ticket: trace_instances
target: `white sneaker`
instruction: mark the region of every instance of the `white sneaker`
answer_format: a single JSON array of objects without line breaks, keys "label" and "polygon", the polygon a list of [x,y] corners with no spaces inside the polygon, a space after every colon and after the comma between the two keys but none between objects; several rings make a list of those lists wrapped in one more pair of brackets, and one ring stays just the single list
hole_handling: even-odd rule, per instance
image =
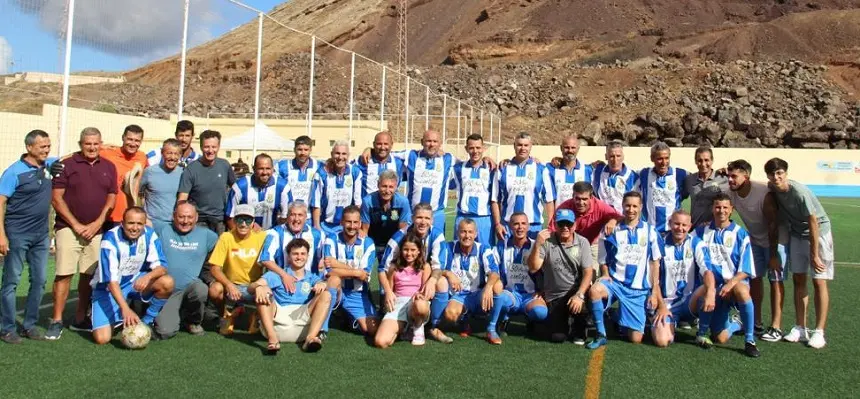
[{"label": "white sneaker", "polygon": [[785,341],[794,343],[799,342],[809,342],[809,331],[805,328],[800,326],[794,325],[788,334],[783,337]]},{"label": "white sneaker", "polygon": [[813,330],[811,337],[808,341],[808,346],[816,349],[820,349],[824,347],[826,343],[824,336],[824,330],[818,329]]},{"label": "white sneaker", "polygon": [[411,342],[413,346],[422,346],[426,343],[425,337],[425,333],[423,324],[419,327],[414,327],[413,334]]}]

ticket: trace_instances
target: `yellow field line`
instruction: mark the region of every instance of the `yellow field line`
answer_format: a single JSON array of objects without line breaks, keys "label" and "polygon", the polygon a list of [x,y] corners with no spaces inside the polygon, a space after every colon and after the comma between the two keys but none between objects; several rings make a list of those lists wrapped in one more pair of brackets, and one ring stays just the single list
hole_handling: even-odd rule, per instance
[{"label": "yellow field line", "polygon": [[606,346],[602,346],[593,353],[589,361],[588,370],[585,383],[586,385],[584,397],[587,399],[595,399],[599,398],[600,394],[603,367],[604,363]]}]

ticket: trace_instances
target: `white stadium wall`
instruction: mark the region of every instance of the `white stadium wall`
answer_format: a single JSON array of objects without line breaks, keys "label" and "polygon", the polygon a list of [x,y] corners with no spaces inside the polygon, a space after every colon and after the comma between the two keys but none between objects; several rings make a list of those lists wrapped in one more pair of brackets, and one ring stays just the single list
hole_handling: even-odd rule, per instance
[{"label": "white stadium wall", "polygon": [[[753,179],[765,180],[763,165],[769,158],[780,157],[789,163],[789,176],[810,186],[818,195],[825,196],[860,198],[860,150],[844,150],[736,148],[714,148],[715,166],[721,166],[730,160],[745,159],[753,166]],[[101,129],[105,143],[120,145],[123,128],[130,124],[139,124],[145,130],[144,151],[158,148],[164,139],[172,137],[176,121],[175,114],[168,120],[108,113],[74,108],[70,108],[66,149],[76,151],[78,134],[84,127],[93,126]],[[29,130],[42,129],[51,134],[53,141],[53,154],[58,152],[57,134],[60,107],[53,105],[44,105],[42,115],[35,115],[0,112],[0,167],[5,168],[16,160],[24,150],[23,137]],[[348,121],[313,120],[312,138],[317,142],[312,156],[322,159],[327,158],[333,141],[348,139]],[[248,119],[192,118],[198,134],[206,129],[218,130],[226,138],[240,134],[253,127],[253,121]],[[355,155],[370,146],[379,126],[379,121],[355,121],[353,125],[353,147],[351,153]],[[277,120],[262,120],[270,128],[285,138],[292,139],[308,133],[305,120]],[[638,169],[650,165],[650,148],[630,147],[625,149],[626,165]],[[672,148],[672,165],[695,171],[694,148]],[[583,146],[580,151],[579,158],[587,162],[604,159],[604,146]],[[544,162],[560,154],[559,146],[534,146],[531,154]],[[250,142],[248,150],[225,152],[220,153],[232,162],[241,157],[247,163],[252,156]],[[445,150],[464,157],[465,153],[461,145],[449,144],[456,140],[450,136]],[[513,156],[513,145],[503,144],[499,151],[502,158]],[[289,152],[260,148],[274,157],[288,156]],[[417,144],[395,143],[394,149],[416,148]],[[497,152],[494,146],[485,153],[494,158]]]}]

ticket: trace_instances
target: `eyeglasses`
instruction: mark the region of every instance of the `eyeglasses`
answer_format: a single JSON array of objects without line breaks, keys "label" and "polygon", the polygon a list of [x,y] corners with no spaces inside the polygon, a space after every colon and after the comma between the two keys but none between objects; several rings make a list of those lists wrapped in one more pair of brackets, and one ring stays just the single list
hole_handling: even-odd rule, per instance
[{"label": "eyeglasses", "polygon": [[234,219],[236,224],[239,225],[249,225],[253,224],[254,220],[254,218],[253,217],[243,216],[239,216]]},{"label": "eyeglasses", "polygon": [[572,229],[574,225],[574,223],[572,222],[564,221],[560,221],[556,223],[556,224],[559,229],[566,228]]}]

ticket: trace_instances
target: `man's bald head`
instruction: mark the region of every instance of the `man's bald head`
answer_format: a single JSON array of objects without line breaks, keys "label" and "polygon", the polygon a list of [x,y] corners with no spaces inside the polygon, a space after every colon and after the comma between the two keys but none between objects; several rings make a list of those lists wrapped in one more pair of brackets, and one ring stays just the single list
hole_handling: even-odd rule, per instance
[{"label": "man's bald head", "polygon": [[438,154],[442,144],[440,138],[439,132],[432,130],[428,130],[423,134],[422,141],[422,145],[425,153],[428,155],[434,156]]},{"label": "man's bald head", "polygon": [[391,134],[387,131],[381,131],[375,135],[373,143],[373,154],[378,160],[382,160],[387,159],[390,153],[393,142],[393,138]]}]

